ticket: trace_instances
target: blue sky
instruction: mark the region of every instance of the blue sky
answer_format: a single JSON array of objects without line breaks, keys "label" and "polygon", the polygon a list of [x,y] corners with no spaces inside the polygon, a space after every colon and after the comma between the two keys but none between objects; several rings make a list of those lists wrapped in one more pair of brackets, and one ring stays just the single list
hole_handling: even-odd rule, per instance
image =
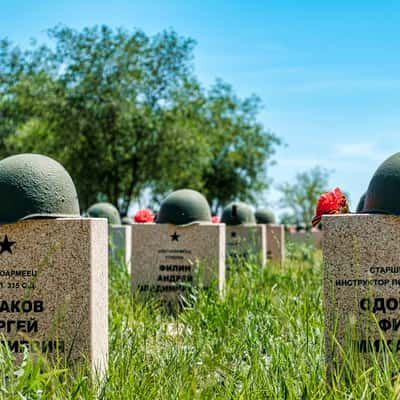
[{"label": "blue sky", "polygon": [[[318,165],[334,170],[330,182],[331,186],[338,186],[350,194],[354,207],[375,170],[385,158],[399,150],[400,129],[400,49],[399,38],[400,2],[344,1],[327,2],[315,1],[237,1],[112,0],[67,0],[14,0],[0,2],[0,37],[6,36],[17,44],[25,47],[31,37],[45,39],[44,31],[60,22],[76,28],[97,24],[140,28],[150,35],[170,26],[182,35],[194,38],[198,42],[195,52],[196,74],[205,85],[209,85],[218,77],[230,82],[241,97],[256,93],[261,97],[265,107],[260,117],[265,126],[283,138],[288,146],[278,149],[276,157],[277,164],[269,171],[276,184],[292,180],[295,174]],[[266,198],[273,204],[279,196],[273,189]]]}]

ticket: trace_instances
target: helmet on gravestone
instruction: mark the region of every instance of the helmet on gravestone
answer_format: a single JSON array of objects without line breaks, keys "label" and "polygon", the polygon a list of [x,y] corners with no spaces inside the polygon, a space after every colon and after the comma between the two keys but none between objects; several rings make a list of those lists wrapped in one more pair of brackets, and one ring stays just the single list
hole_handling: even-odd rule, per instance
[{"label": "helmet on gravestone", "polygon": [[131,218],[127,216],[126,216],[122,218],[121,221],[123,225],[133,225],[133,221],[132,218]]},{"label": "helmet on gravestone", "polygon": [[399,152],[386,159],[377,169],[372,178],[367,189],[363,212],[366,213],[379,213],[400,215],[400,152]]},{"label": "helmet on gravestone", "polygon": [[211,222],[211,213],[209,205],[206,199],[203,195],[196,191],[188,189],[183,189],[172,192],[162,201],[156,222],[159,223],[168,223],[176,225],[185,225],[202,222]]},{"label": "helmet on gravestone", "polygon": [[259,224],[271,224],[275,223],[275,217],[272,211],[264,208],[260,208],[262,209],[257,209],[255,213],[256,222]]},{"label": "helmet on gravestone", "polygon": [[233,202],[224,208],[221,219],[221,222],[227,225],[255,224],[256,220],[253,212],[249,205],[241,202]]},{"label": "helmet on gravestone", "polygon": [[299,232],[305,231],[307,230],[307,226],[303,221],[302,223],[298,223],[296,226],[296,231]]},{"label": "helmet on gravestone", "polygon": [[357,203],[356,213],[361,213],[363,211],[364,207],[365,200],[366,196],[366,193],[364,193],[360,198],[358,204]]},{"label": "helmet on gravestone", "polygon": [[100,202],[102,203],[97,203],[93,205],[87,210],[89,217],[100,218],[107,218],[109,225],[121,225],[121,221],[119,212],[115,206],[110,203],[104,202]]},{"label": "helmet on gravestone", "polygon": [[75,186],[70,176],[63,166],[56,161],[46,156],[37,154],[20,154],[8,157],[0,161],[0,197],[1,201],[0,216],[0,223],[14,223],[20,220],[39,218],[80,217],[79,202]]}]

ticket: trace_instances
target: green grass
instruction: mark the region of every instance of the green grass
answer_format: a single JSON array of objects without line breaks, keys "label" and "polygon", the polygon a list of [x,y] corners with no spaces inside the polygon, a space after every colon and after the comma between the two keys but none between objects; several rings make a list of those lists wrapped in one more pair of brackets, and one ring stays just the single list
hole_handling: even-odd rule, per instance
[{"label": "green grass", "polygon": [[396,381],[392,381],[391,372],[397,363],[392,360],[386,368],[359,369],[350,359],[340,378],[334,377],[332,385],[327,384],[324,356],[321,263],[320,254],[312,251],[307,247],[289,246],[289,257],[284,266],[270,264],[264,269],[250,263],[231,266],[228,277],[226,295],[223,301],[213,292],[193,292],[193,306],[174,317],[162,313],[156,303],[142,304],[131,298],[129,278],[124,266],[110,265],[110,348],[108,372],[106,380],[91,382],[85,369],[72,372],[62,365],[52,366],[44,359],[34,362],[27,356],[21,367],[13,367],[8,354],[4,352],[0,359],[0,398],[9,399],[275,399],[395,399]]}]

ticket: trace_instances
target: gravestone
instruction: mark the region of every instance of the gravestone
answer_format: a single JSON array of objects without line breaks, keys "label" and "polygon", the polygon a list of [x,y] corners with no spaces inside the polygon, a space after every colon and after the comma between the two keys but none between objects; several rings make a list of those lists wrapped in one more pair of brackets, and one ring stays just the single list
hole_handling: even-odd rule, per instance
[{"label": "gravestone", "polygon": [[131,229],[132,225],[109,225],[109,253],[110,259],[118,263],[122,262],[126,265],[129,272],[131,267],[132,242],[131,233]]},{"label": "gravestone", "polygon": [[225,228],[223,224],[204,223],[181,226],[165,223],[161,224],[133,224],[132,229],[132,266],[131,281],[133,293],[139,292],[141,298],[157,294],[167,306],[171,306],[180,303],[187,289],[193,286],[204,288],[209,288],[212,282],[216,282],[220,293],[222,296],[225,282]]},{"label": "gravestone", "polygon": [[241,202],[232,202],[225,207],[222,214],[221,222],[226,224],[226,255],[234,259],[245,259],[251,257],[257,257],[263,266],[266,261],[267,248],[266,237],[266,229],[265,224],[261,224],[257,225],[255,215],[251,208],[248,204]]},{"label": "gravestone", "polygon": [[313,244],[315,248],[320,249],[321,249],[322,245],[323,234],[323,230],[314,230],[316,231],[311,231],[311,235]]},{"label": "gravestone", "polygon": [[106,220],[82,218],[34,219],[0,226],[0,334],[4,335],[1,342],[8,346],[18,362],[21,358],[25,346],[32,352],[44,352],[51,358],[64,357],[71,363],[82,361],[88,362],[94,372],[101,374],[105,371],[108,347],[107,224]]},{"label": "gravestone", "polygon": [[[329,370],[342,361],[341,354],[348,354],[352,350],[358,358],[368,362],[377,355],[391,351],[398,357],[400,346],[400,217],[380,214],[344,214],[322,217],[324,233],[323,244],[323,269],[326,358]],[[338,351],[340,345],[344,349]]]},{"label": "gravestone", "polygon": [[130,225],[121,225],[121,218],[118,209],[113,204],[106,202],[99,202],[101,203],[96,203],[89,207],[87,211],[88,215],[93,218],[103,218],[107,219],[109,228],[108,230],[109,234],[109,257],[113,262],[126,264],[129,272],[130,270],[131,254],[131,232]]},{"label": "gravestone", "polygon": [[251,257],[258,257],[263,266],[266,262],[267,247],[266,234],[266,227],[263,223],[259,225],[253,224],[244,225],[226,225],[226,256],[235,259],[243,259]]},{"label": "gravestone", "polygon": [[269,259],[281,263],[284,261],[285,255],[285,237],[284,226],[279,224],[266,224],[267,259]]},{"label": "gravestone", "polygon": [[288,234],[288,239],[293,242],[304,244],[309,244],[313,246],[317,249],[320,249],[322,245],[323,231],[321,230],[316,230],[314,231],[295,232]]}]

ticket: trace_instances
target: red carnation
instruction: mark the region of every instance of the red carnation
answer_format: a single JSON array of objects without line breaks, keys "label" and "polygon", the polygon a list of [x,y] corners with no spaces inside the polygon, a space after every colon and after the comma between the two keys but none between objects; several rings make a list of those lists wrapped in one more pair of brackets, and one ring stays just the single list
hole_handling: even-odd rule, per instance
[{"label": "red carnation", "polygon": [[214,224],[218,224],[220,220],[218,216],[212,216],[211,218],[211,222]]},{"label": "red carnation", "polygon": [[155,217],[154,216],[152,212],[148,209],[144,208],[137,211],[134,216],[134,221],[137,223],[149,223],[154,222]]},{"label": "red carnation", "polygon": [[316,214],[312,220],[312,227],[316,226],[320,222],[322,215],[327,214],[335,214],[346,213],[349,211],[347,201],[343,194],[339,188],[336,188],[331,191],[322,194],[319,199],[316,210]]}]

